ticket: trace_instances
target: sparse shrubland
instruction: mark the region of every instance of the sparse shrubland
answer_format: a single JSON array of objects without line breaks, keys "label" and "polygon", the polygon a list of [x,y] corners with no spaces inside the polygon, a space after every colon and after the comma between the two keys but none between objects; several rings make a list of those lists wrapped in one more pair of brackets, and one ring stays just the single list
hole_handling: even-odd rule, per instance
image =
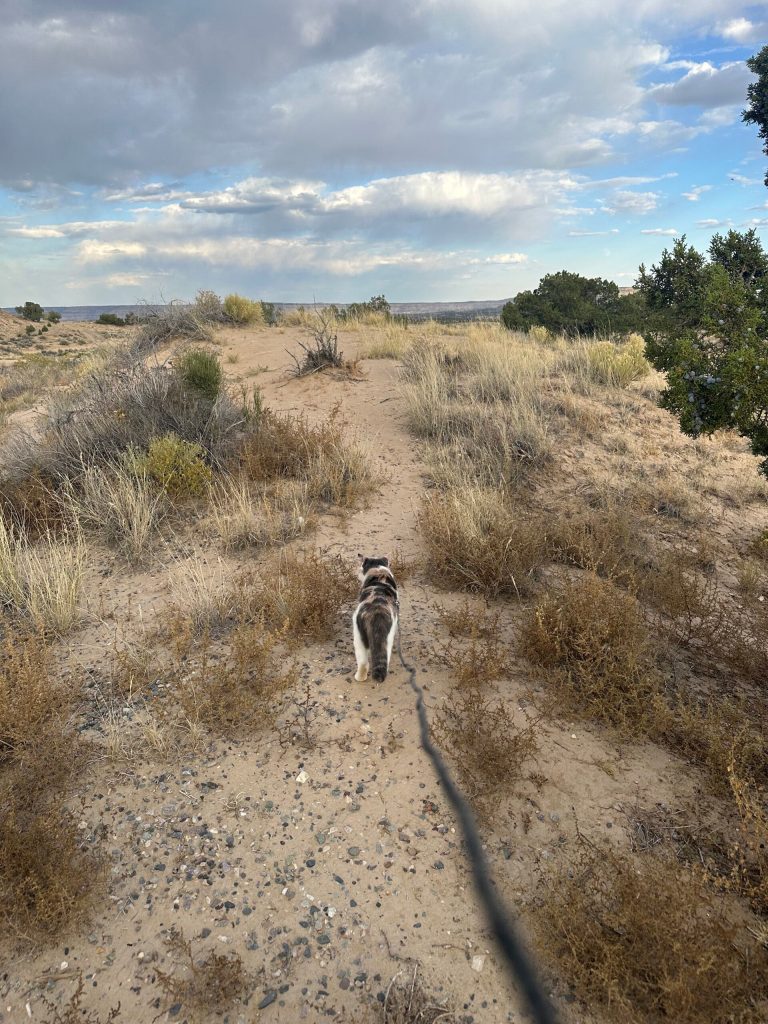
[{"label": "sparse shrubland", "polygon": [[527,915],[540,950],[577,995],[590,1009],[600,1009],[610,1021],[646,1023],[671,1019],[684,1024],[744,1022],[754,1024],[764,1020],[766,987],[768,983],[768,954],[745,928],[739,926],[722,902],[708,893],[702,876],[693,869],[674,866],[651,854],[640,859],[582,844],[566,870],[550,872],[545,878],[539,905]]},{"label": "sparse shrubland", "polygon": [[30,621],[36,629],[62,634],[70,630],[79,619],[79,602],[85,562],[85,550],[81,534],[76,530],[60,539],[47,535],[36,541],[29,540],[22,527],[8,526],[0,516],[0,610]]}]

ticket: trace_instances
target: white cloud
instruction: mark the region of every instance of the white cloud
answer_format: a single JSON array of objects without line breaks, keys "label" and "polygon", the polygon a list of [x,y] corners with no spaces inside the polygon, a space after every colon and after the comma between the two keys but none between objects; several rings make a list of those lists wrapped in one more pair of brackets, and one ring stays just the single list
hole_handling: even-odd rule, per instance
[{"label": "white cloud", "polygon": [[674,236],[680,233],[674,228],[655,228],[651,229],[641,229],[640,233],[644,235],[651,235]]},{"label": "white cloud", "polygon": [[743,17],[738,17],[721,24],[719,28],[720,34],[725,38],[741,44],[763,41],[768,33],[768,22],[754,23]]},{"label": "white cloud", "polygon": [[646,214],[656,209],[660,198],[659,193],[651,192],[636,192],[625,190],[616,190],[602,208],[604,212],[612,214],[621,213]]},{"label": "white cloud", "polygon": [[729,179],[743,186],[763,185],[763,178],[750,178],[734,171],[728,173]]},{"label": "white cloud", "polygon": [[731,227],[733,222],[730,219],[724,220],[713,218],[707,218],[696,221],[696,226],[701,228]]},{"label": "white cloud", "polygon": [[687,192],[682,193],[683,197],[691,202],[695,202],[699,200],[701,195],[712,190],[713,185],[702,185],[700,186],[694,186]]},{"label": "white cloud", "polygon": [[570,237],[592,237],[612,235],[621,233],[618,228],[614,228],[606,230],[586,231],[573,230],[568,232]]}]

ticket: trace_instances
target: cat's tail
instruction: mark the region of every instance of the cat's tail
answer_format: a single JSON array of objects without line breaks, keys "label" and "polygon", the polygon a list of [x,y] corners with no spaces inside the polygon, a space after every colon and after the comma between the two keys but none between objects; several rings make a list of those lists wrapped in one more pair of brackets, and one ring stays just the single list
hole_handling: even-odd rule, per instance
[{"label": "cat's tail", "polygon": [[371,672],[373,680],[377,682],[383,682],[387,678],[389,657],[388,644],[388,636],[392,625],[391,616],[383,614],[375,614],[370,622],[370,630],[369,637]]}]

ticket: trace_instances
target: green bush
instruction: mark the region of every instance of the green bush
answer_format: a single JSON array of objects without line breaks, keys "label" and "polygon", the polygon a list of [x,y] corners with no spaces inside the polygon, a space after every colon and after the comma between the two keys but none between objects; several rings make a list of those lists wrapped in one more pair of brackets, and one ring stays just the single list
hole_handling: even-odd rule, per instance
[{"label": "green bush", "polygon": [[48,311],[45,315],[45,319],[51,324],[56,324],[60,322],[62,317],[60,313],[56,311]]},{"label": "green bush", "polygon": [[96,322],[103,325],[118,326],[126,326],[126,320],[113,313],[101,313]]},{"label": "green bush", "polygon": [[235,293],[226,296],[222,305],[226,318],[237,325],[261,324],[265,322],[264,312],[261,302],[251,300]]},{"label": "green bush", "polygon": [[37,322],[41,320],[43,315],[43,308],[39,303],[28,301],[23,304],[25,305],[15,307],[16,312],[25,319]]},{"label": "green bush", "polygon": [[643,378],[651,371],[651,367],[645,356],[645,341],[639,334],[631,334],[624,344],[617,345],[609,341],[594,342],[586,349],[591,377],[603,384],[620,387],[627,387],[632,382]]},{"label": "green bush", "polygon": [[179,358],[176,364],[177,373],[186,386],[197,392],[212,402],[216,401],[221,391],[223,380],[223,370],[216,354],[202,348],[191,348],[184,352]]},{"label": "green bush", "polygon": [[146,455],[133,455],[133,466],[137,475],[145,475],[162,487],[173,498],[183,498],[197,496],[205,493],[211,481],[212,475],[211,469],[204,461],[205,450],[199,444],[182,440],[177,435],[170,433],[151,441]]}]

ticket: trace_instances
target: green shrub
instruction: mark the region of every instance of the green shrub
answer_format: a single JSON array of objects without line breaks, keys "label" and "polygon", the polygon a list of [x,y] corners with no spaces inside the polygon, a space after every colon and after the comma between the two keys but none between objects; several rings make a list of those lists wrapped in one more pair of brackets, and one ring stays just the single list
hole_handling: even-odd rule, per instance
[{"label": "green shrub", "polygon": [[221,391],[223,380],[223,370],[217,355],[211,351],[201,348],[191,348],[184,352],[176,362],[176,370],[184,384],[212,402],[216,401]]},{"label": "green shrub", "polygon": [[25,333],[29,336],[30,336],[35,333],[35,329],[33,325],[32,324],[28,324],[25,329]]},{"label": "green shrub", "polygon": [[587,350],[589,369],[591,377],[600,383],[620,387],[626,387],[632,382],[643,378],[651,371],[651,367],[645,356],[645,340],[638,334],[632,333],[623,345],[617,345],[609,341],[601,341],[590,344]]},{"label": "green shrub", "polygon": [[227,319],[238,325],[263,324],[265,320],[263,308],[260,302],[251,300],[235,293],[226,296],[223,302],[223,311]]},{"label": "green shrub", "polygon": [[45,315],[45,319],[52,324],[56,324],[60,322],[62,317],[60,312],[55,311],[48,311]]},{"label": "green shrub", "polygon": [[96,322],[103,325],[118,326],[125,326],[127,321],[113,313],[101,313]]},{"label": "green shrub", "polygon": [[171,433],[151,441],[146,454],[134,456],[134,467],[137,474],[144,474],[156,482],[172,497],[183,498],[202,495],[208,489],[212,476],[211,468],[202,460],[205,452],[200,444],[185,441]]},{"label": "green shrub", "polygon": [[24,305],[15,307],[16,312],[25,319],[37,322],[41,320],[43,315],[43,308],[39,303],[27,301]]}]

